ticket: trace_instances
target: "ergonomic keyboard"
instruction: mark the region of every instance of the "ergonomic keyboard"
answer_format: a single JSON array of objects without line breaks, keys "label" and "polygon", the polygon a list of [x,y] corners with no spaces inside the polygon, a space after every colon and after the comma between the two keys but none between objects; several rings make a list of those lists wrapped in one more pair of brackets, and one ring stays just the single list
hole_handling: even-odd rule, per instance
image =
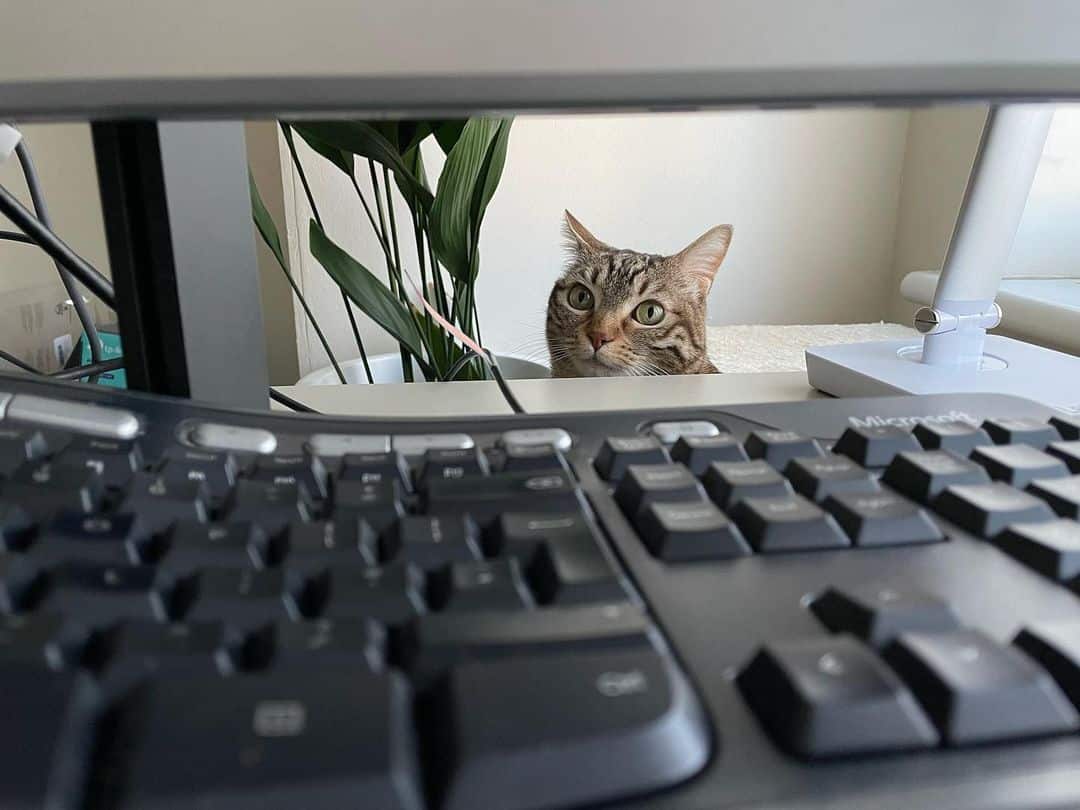
[{"label": "ergonomic keyboard", "polygon": [[369,420],[229,411],[171,399],[7,376],[0,383],[0,808],[518,808],[608,806],[673,810],[728,807],[1031,807],[1080,805],[1080,579],[1080,420],[1023,400],[995,395],[828,400],[706,409],[441,420]]}]

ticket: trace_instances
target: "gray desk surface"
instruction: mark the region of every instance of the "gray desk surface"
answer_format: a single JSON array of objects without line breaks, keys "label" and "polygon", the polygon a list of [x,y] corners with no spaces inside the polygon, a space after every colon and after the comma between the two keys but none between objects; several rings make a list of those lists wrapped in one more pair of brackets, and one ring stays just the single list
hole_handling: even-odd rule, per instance
[{"label": "gray desk surface", "polygon": [[[800,400],[823,396],[808,385],[805,372],[625,378],[526,380],[511,381],[511,387],[528,413],[546,413],[681,407]],[[357,416],[387,416],[404,417],[501,415],[511,412],[493,382],[455,382],[384,385],[316,386],[278,386],[278,390],[326,414]]]}]

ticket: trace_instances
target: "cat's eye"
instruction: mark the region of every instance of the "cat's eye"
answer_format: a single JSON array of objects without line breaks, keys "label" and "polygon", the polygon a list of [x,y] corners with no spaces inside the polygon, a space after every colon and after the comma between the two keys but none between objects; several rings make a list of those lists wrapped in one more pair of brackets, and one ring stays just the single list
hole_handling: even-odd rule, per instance
[{"label": "cat's eye", "polygon": [[567,297],[568,303],[572,308],[583,311],[591,309],[593,305],[593,295],[589,289],[581,284],[576,284],[570,291]]},{"label": "cat's eye", "polygon": [[665,313],[663,306],[657,301],[651,300],[643,302],[637,306],[633,314],[634,319],[643,325],[650,326],[658,324],[663,320]]}]

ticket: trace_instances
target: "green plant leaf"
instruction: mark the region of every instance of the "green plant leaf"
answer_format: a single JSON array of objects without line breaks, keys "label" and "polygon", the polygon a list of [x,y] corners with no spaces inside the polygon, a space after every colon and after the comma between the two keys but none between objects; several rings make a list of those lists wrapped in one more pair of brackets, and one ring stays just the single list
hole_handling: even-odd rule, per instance
[{"label": "green plant leaf", "polygon": [[450,274],[459,280],[468,283],[474,278],[473,259],[475,240],[484,212],[500,176],[505,157],[508,133],[508,121],[495,118],[474,118],[467,122],[458,140],[448,155],[438,182],[434,203],[431,209],[430,224],[432,243],[439,259]]},{"label": "green plant leaf", "polygon": [[473,226],[471,250],[471,279],[475,280],[479,268],[478,255],[480,228],[486,209],[494,195],[500,181],[505,162],[512,119],[503,119],[495,136],[492,140],[479,174],[471,205],[470,214]]},{"label": "green plant leaf", "polygon": [[412,175],[402,159],[395,143],[390,141],[375,127],[367,123],[350,121],[299,122],[291,125],[309,143],[315,141],[351,154],[371,159],[389,168],[401,182],[407,186],[417,202],[426,212],[433,203],[431,192]]},{"label": "green plant leaf", "polygon": [[330,239],[315,221],[311,220],[309,224],[309,241],[311,253],[355,304],[413,354],[419,366],[427,373],[429,366],[424,357],[424,341],[408,308],[389,292],[386,286],[365,267]]},{"label": "green plant leaf", "polygon": [[253,219],[261,237],[274,255],[282,269],[288,272],[288,265],[285,259],[278,231],[274,222],[264,204],[253,176],[249,170],[249,190]]},{"label": "green plant leaf", "polygon": [[291,138],[291,132],[294,128],[304,141],[317,153],[329,161],[347,175],[351,175],[353,171],[353,157],[351,153],[345,152],[338,148],[311,136],[300,128],[287,124],[284,131],[287,138]]}]

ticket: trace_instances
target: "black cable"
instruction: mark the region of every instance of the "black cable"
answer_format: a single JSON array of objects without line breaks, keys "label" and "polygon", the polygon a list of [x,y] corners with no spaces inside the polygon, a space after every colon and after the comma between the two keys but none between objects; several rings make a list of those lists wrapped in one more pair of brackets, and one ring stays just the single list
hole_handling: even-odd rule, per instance
[{"label": "black cable", "polygon": [[271,386],[269,389],[269,395],[271,399],[297,412],[319,414],[320,412],[278,391]]},{"label": "black cable", "polygon": [[0,350],[0,360],[3,360],[26,372],[37,375],[42,374],[38,370],[6,351]]},{"label": "black cable", "polygon": [[[72,274],[58,261],[54,260],[57,271],[75,310],[89,345],[92,365],[101,363],[100,348],[100,339],[92,316]],[[21,166],[36,216],[43,226],[52,232],[53,226],[34,162],[24,139],[16,144],[15,152]]]},{"label": "black cable", "polygon": [[[481,357],[474,350],[468,349],[463,355],[451,368],[443,378],[444,381],[453,381],[456,376],[465,366],[469,362],[475,358]],[[487,358],[481,358],[485,363]]]},{"label": "black cable", "polygon": [[30,245],[36,245],[33,240],[24,234],[12,231],[0,230],[0,241],[9,241],[22,243]]},{"label": "black cable", "polygon": [[512,392],[502,373],[494,356],[490,351],[485,350],[485,354],[489,364],[490,369],[501,392],[504,398],[515,414],[525,414],[526,412],[520,404]]},{"label": "black cable", "polygon": [[122,357],[61,370],[47,375],[50,379],[65,380],[78,379],[82,377],[90,377],[92,381],[104,373],[121,369],[124,365],[124,361]]},{"label": "black cable", "polygon": [[116,309],[115,294],[111,282],[103,276],[30,212],[4,186],[0,184],[0,211],[28,236],[36,244],[63,266],[96,296],[112,309]]}]

